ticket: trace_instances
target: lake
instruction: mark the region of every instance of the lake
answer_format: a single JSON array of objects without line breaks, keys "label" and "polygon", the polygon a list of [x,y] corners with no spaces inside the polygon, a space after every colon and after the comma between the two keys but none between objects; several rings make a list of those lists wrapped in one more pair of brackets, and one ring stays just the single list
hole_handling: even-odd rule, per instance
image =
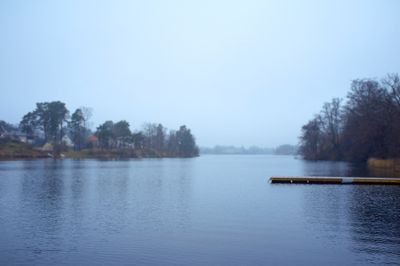
[{"label": "lake", "polygon": [[368,175],[364,168],[338,162],[307,162],[288,156],[256,155],[206,155],[192,159],[146,159],[111,161],[91,160],[58,160],[0,161],[0,265],[387,265],[400,265],[400,186],[364,185],[306,185],[270,184],[267,179],[274,175],[336,175],[347,176]]}]

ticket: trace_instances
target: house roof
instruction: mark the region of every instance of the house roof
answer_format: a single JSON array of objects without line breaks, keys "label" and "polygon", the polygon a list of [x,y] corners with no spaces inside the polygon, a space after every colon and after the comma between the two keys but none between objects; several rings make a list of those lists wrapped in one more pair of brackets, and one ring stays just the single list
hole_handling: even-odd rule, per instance
[{"label": "house roof", "polygon": [[91,142],[95,142],[98,141],[98,137],[96,135],[92,135],[87,139]]}]

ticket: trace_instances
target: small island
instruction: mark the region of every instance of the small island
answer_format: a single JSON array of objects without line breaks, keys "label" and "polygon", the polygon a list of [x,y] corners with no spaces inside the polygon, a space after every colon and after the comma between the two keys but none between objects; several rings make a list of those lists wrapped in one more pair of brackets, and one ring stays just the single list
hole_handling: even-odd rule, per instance
[{"label": "small island", "polygon": [[190,129],[183,125],[177,130],[168,130],[162,124],[152,123],[146,123],[141,130],[131,131],[129,123],[123,120],[117,122],[107,121],[97,127],[95,133],[88,127],[92,110],[86,107],[78,108],[70,115],[65,103],[58,101],[37,103],[34,110],[24,115],[19,125],[15,126],[4,121],[0,121],[0,159],[65,158],[100,158],[104,159],[127,158],[132,158],[195,157],[199,155],[199,150]]}]

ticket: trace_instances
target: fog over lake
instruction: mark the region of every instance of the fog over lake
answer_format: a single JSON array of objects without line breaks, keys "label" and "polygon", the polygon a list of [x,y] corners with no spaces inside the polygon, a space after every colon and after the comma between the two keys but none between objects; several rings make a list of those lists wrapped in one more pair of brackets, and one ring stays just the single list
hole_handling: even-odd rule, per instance
[{"label": "fog over lake", "polygon": [[281,144],[296,144],[303,124],[321,109],[322,104],[334,97],[346,97],[352,79],[365,78],[381,78],[387,74],[399,71],[398,48],[400,44],[399,1],[391,0],[377,1],[367,0],[322,2],[317,0],[251,1],[93,1],[35,1],[6,0],[0,2],[0,93],[0,119],[13,123],[19,123],[23,115],[32,110],[36,102],[59,100],[67,104],[71,112],[81,106],[92,107],[94,111],[92,120],[94,128],[105,121],[126,119],[133,128],[140,128],[144,122],[160,123],[169,128],[177,128],[184,123],[191,128],[201,146],[225,145],[275,147]]}]

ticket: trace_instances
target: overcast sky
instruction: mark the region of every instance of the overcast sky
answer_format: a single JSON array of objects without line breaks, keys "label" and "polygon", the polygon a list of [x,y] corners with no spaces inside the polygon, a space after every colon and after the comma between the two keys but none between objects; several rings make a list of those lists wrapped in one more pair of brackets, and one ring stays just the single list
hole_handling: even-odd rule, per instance
[{"label": "overcast sky", "polygon": [[0,119],[17,124],[25,113],[34,109],[36,102],[59,100],[65,102],[70,112],[81,106],[92,107],[94,127],[106,120],[127,120],[133,129],[139,129],[144,122],[158,122],[169,128],[178,128],[182,123],[191,128],[200,146],[212,146],[216,144],[253,145],[272,147],[285,143],[296,144],[303,124],[321,109],[322,104],[334,97],[345,97],[352,79],[369,77],[380,79],[388,73],[400,72],[400,0],[273,1],[232,0],[166,1],[102,1],[42,0],[34,1],[0,0]]}]

